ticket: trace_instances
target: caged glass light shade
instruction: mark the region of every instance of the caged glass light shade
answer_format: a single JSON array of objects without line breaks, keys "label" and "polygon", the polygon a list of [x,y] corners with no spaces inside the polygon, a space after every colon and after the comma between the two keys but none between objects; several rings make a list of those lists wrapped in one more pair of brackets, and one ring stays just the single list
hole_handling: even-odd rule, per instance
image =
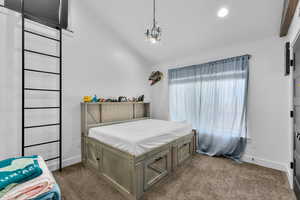
[{"label": "caged glass light shade", "polygon": [[154,44],[155,43],[159,42],[161,39],[162,32],[160,27],[158,25],[156,21],[156,11],[155,0],[153,0],[153,23],[151,28],[146,30],[145,34],[146,38],[146,40],[147,40]]},{"label": "caged glass light shade", "polygon": [[146,38],[146,39],[152,43],[156,43],[160,41],[161,39],[161,28],[155,24],[154,24],[152,28],[151,29],[147,29],[145,34]]}]

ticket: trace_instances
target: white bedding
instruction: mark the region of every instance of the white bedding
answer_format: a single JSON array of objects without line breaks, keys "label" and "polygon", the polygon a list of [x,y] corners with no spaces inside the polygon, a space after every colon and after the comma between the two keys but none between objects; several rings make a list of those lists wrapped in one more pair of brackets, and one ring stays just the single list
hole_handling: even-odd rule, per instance
[{"label": "white bedding", "polygon": [[136,156],[146,153],[153,149],[168,143],[183,136],[190,134],[192,130],[192,126],[186,123],[181,122],[177,122],[158,120],[148,119],[150,120],[142,120],[112,125],[93,128],[89,129],[89,137],[96,139],[104,143]]}]

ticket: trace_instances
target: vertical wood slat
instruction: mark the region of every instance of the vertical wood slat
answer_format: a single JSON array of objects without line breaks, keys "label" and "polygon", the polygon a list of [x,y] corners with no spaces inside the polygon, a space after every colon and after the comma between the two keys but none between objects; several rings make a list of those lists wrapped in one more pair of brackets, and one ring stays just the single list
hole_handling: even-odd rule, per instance
[{"label": "vertical wood slat", "polygon": [[137,118],[136,117],[136,104],[133,104],[133,119]]},{"label": "vertical wood slat", "polygon": [[117,121],[132,120],[133,118],[133,113],[132,104],[128,104],[124,103],[125,104],[119,103],[115,104],[111,103],[107,104],[102,104],[102,107],[100,115],[101,115],[102,121],[103,122],[110,122]]},{"label": "vertical wood slat", "polygon": [[99,104],[99,114],[100,112],[99,118],[100,116],[99,122],[102,123],[103,122],[101,112],[102,114],[102,104]]}]

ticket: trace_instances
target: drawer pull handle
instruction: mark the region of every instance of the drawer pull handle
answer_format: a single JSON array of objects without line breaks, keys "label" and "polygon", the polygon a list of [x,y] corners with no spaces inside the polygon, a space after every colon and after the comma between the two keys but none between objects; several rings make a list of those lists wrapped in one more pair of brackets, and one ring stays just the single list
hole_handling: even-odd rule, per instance
[{"label": "drawer pull handle", "polygon": [[160,158],[155,159],[155,162],[159,161],[163,159],[163,157],[158,157]]},{"label": "drawer pull handle", "polygon": [[300,139],[300,133],[298,132],[296,132],[296,137],[299,141]]}]

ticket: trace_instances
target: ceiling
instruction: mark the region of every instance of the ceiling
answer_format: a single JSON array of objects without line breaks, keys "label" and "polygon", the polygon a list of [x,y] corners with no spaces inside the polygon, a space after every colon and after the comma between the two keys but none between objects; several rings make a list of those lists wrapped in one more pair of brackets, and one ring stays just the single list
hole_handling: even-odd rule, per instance
[{"label": "ceiling", "polygon": [[[283,0],[157,0],[157,20],[162,29],[162,41],[158,44],[151,44],[145,40],[144,33],[147,27],[151,25],[152,21],[152,0],[85,0],[86,4],[94,13],[101,20],[132,48],[145,58],[154,63],[159,63],[170,60],[177,57],[184,56],[196,51],[221,47],[238,43],[262,39],[267,37],[279,35],[280,23],[283,4]],[[223,19],[217,17],[218,8],[225,7],[229,8],[229,15]]]}]

